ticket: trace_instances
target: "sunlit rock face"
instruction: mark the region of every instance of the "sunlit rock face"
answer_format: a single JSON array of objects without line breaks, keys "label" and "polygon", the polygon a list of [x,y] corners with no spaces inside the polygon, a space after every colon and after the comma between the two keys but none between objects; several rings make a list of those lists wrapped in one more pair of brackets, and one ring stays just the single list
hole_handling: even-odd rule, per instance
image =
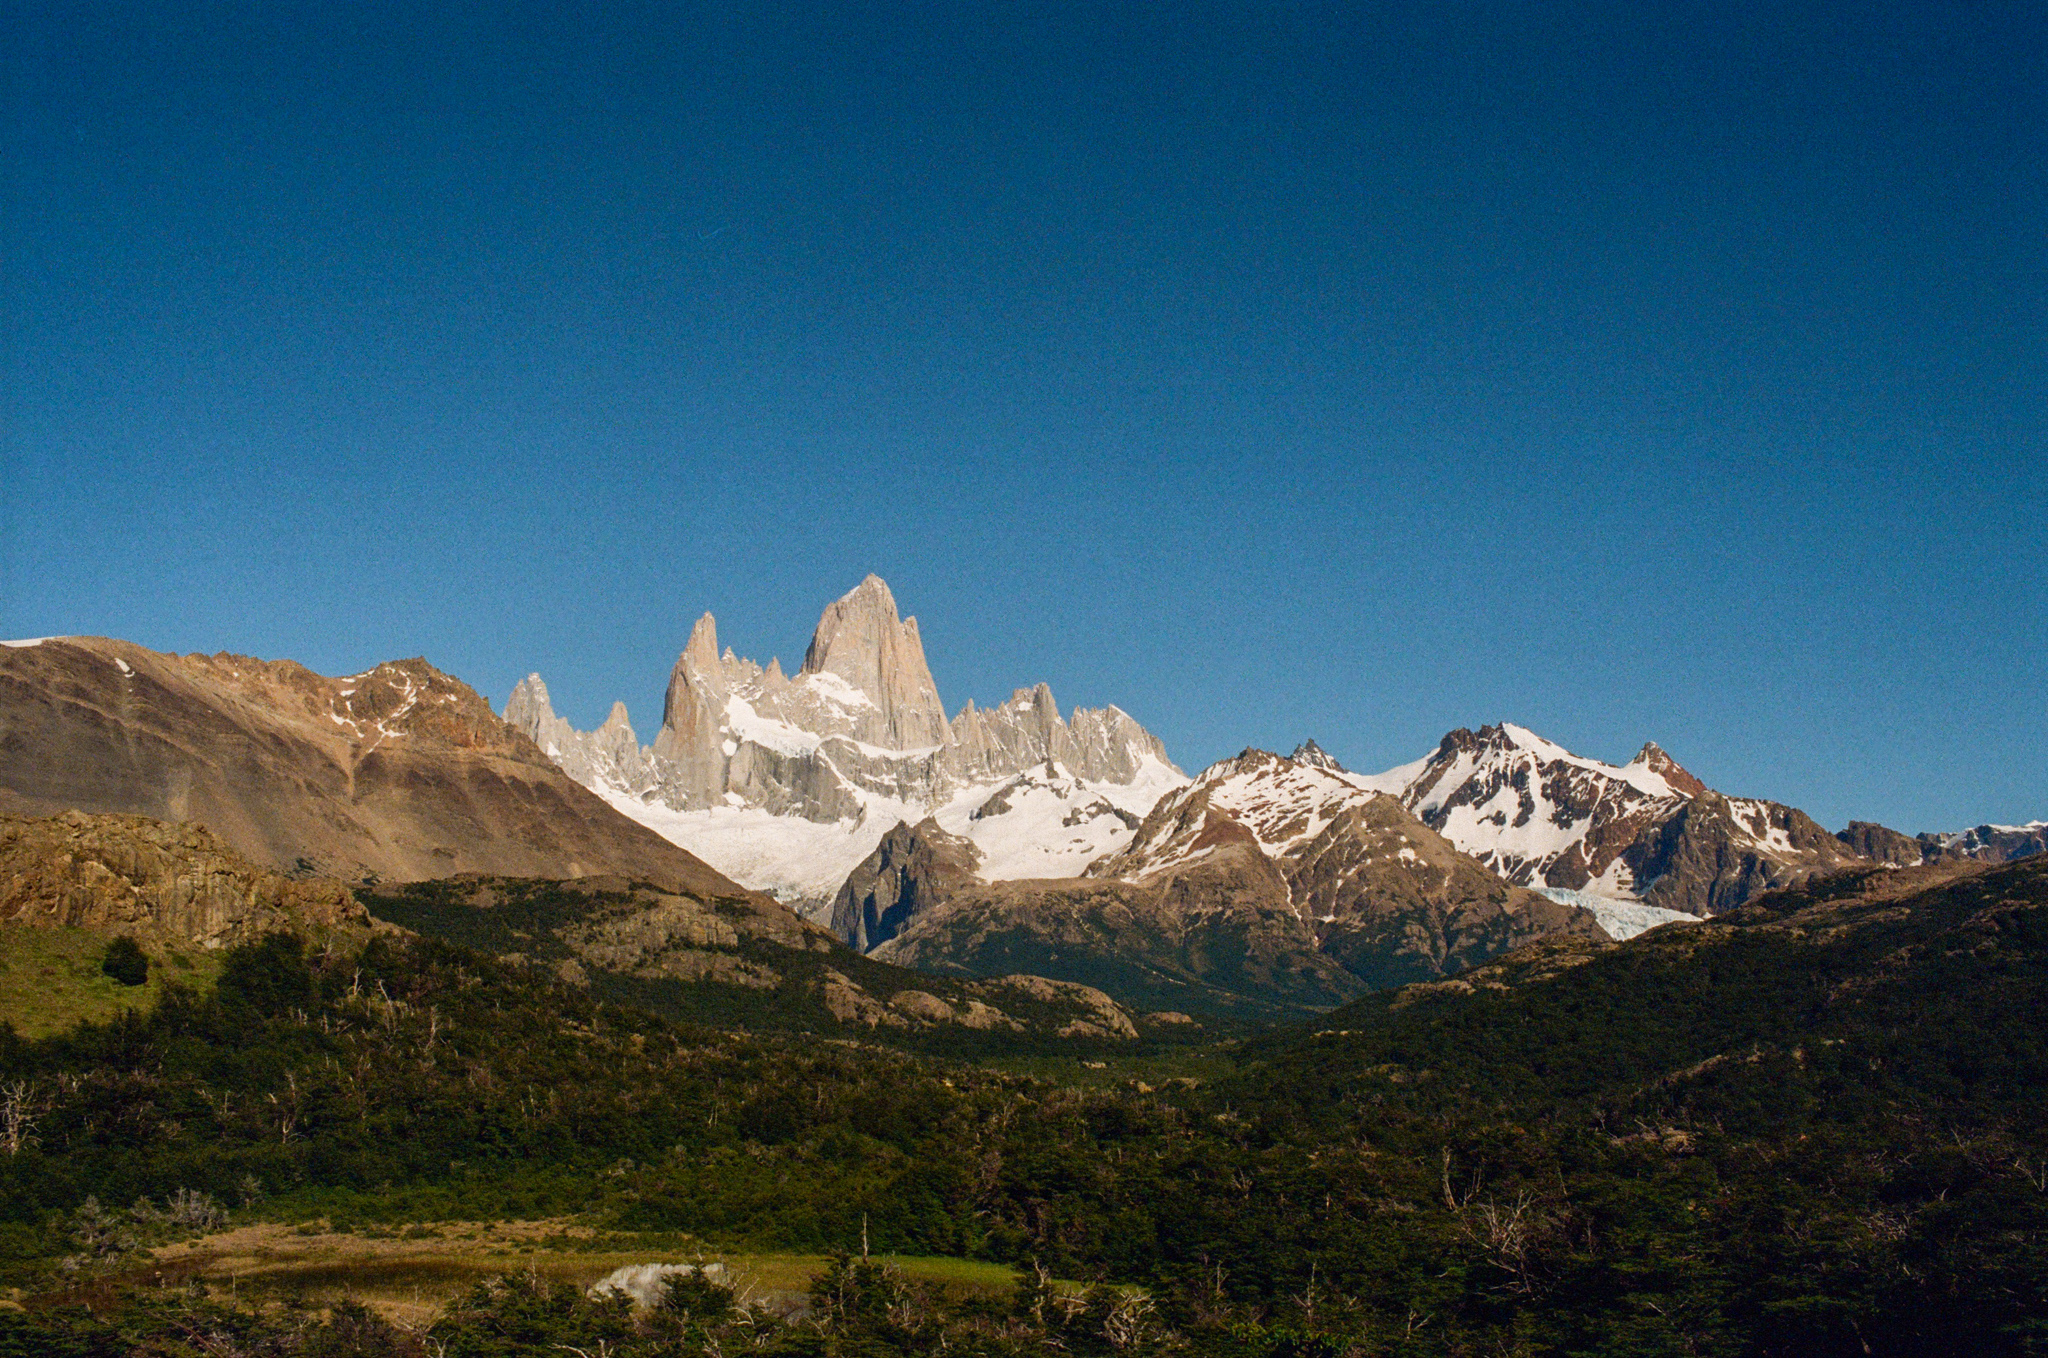
[{"label": "sunlit rock face", "polygon": [[822,922],[844,880],[894,824],[934,817],[944,832],[971,839],[985,854],[984,872],[997,876],[1073,875],[1121,841],[1163,793],[1186,782],[1159,740],[1119,708],[1079,709],[1063,718],[1048,686],[1021,688],[992,709],[969,702],[949,722],[928,665],[917,620],[903,617],[887,584],[873,575],[824,608],[797,673],[787,675],[776,658],[764,666],[720,647],[714,616],[700,616],[669,677],[662,723],[649,747],[636,745],[623,706],[597,732],[577,732],[554,712],[538,674],[521,681],[505,714],[572,776],[626,812],[744,882],[804,905]]}]

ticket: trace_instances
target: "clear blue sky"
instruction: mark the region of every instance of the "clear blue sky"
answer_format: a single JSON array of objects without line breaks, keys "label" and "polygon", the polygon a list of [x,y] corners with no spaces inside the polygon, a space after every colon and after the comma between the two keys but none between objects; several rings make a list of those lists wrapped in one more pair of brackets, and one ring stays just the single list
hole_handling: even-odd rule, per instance
[{"label": "clear blue sky", "polygon": [[2048,815],[2048,11],[2038,5],[1424,4],[1370,7],[965,6],[74,5],[5,0],[4,427],[0,634],[104,633],[160,648],[291,656],[329,673],[421,653],[499,702],[532,669],[582,726],[621,697],[651,739],[668,666],[703,609],[742,653],[797,660],[821,605],[876,570],[919,618],[948,708],[1045,679],[1064,704],[1117,702],[1161,734],[1183,766],[1310,736],[1365,769],[1415,758],[1451,727],[1510,719],[1612,760],[1653,737],[1717,787],[1916,830]]}]

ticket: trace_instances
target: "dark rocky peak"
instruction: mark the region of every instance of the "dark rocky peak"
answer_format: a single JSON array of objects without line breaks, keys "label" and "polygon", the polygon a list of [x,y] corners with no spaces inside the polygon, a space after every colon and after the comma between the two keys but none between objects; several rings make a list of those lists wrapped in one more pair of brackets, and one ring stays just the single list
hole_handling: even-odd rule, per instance
[{"label": "dark rocky peak", "polygon": [[1231,777],[1279,769],[1287,763],[1279,754],[1254,747],[1247,747],[1236,756],[1220,761],[1204,771],[1197,780],[1204,783],[1215,783]]},{"label": "dark rocky peak", "polygon": [[955,892],[977,881],[981,854],[971,841],[948,834],[929,816],[914,826],[900,821],[856,869],[841,888],[835,900],[829,926],[832,933],[858,951],[867,952],[894,937],[913,917],[939,907]]},{"label": "dark rocky peak", "polygon": [[1312,738],[1297,745],[1288,758],[1296,764],[1339,772],[1346,771],[1340,763],[1326,752]]},{"label": "dark rocky peak", "polygon": [[1897,866],[1916,866],[1928,857],[1927,846],[1918,840],[1874,822],[1851,821],[1845,830],[1837,833],[1837,838],[1852,852],[1864,858]]},{"label": "dark rocky peak", "polygon": [[1465,728],[1457,728],[1447,732],[1440,742],[1437,753],[1438,758],[1447,760],[1459,754],[1475,751],[1484,743],[1490,744],[1500,733],[1499,726],[1483,727],[1478,732]]}]

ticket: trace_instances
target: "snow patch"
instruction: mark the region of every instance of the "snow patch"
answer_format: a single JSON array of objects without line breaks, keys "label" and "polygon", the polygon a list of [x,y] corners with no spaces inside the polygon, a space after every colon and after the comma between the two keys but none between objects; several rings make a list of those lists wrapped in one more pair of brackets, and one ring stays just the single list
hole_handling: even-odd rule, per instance
[{"label": "snow patch", "polygon": [[822,743],[822,739],[787,722],[760,715],[746,699],[734,695],[726,702],[725,725],[738,737],[787,756],[800,757],[815,752]]}]

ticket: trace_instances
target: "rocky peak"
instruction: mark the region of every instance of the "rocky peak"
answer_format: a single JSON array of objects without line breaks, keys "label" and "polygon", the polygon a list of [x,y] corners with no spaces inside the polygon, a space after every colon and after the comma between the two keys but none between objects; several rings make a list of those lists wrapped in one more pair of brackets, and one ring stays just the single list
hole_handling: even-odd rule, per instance
[{"label": "rocky peak", "polygon": [[687,660],[693,663],[700,672],[708,673],[716,667],[719,657],[715,618],[711,612],[706,611],[695,624],[678,663]]},{"label": "rocky peak", "polygon": [[1709,791],[1703,781],[1682,767],[1654,742],[1647,742],[1630,762],[1630,767],[1641,767],[1661,777],[1676,791],[1683,795],[1697,797]]},{"label": "rocky peak", "polygon": [[1341,764],[1325,752],[1312,738],[1297,745],[1288,758],[1295,763],[1336,772],[1346,772]]},{"label": "rocky peak", "polygon": [[928,816],[914,826],[900,821],[849,877],[835,899],[830,920],[831,931],[853,948],[866,953],[895,936],[914,916],[937,907],[952,893],[975,880],[982,854],[970,840],[947,833]]},{"label": "rocky peak", "polygon": [[947,744],[950,733],[923,650],[915,618],[902,619],[887,584],[871,573],[855,589],[825,608],[807,650],[800,676],[833,675],[843,680],[874,706],[856,719],[857,739],[889,749],[925,748]]},{"label": "rocky peak", "polygon": [[1917,866],[1928,857],[1927,847],[1922,841],[1874,822],[1851,821],[1845,830],[1837,833],[1837,838],[1853,853],[1861,857],[1897,866]]},{"label": "rocky peak", "polygon": [[528,675],[514,686],[504,714],[507,722],[540,741],[534,733],[556,719],[545,683],[537,672]]}]

